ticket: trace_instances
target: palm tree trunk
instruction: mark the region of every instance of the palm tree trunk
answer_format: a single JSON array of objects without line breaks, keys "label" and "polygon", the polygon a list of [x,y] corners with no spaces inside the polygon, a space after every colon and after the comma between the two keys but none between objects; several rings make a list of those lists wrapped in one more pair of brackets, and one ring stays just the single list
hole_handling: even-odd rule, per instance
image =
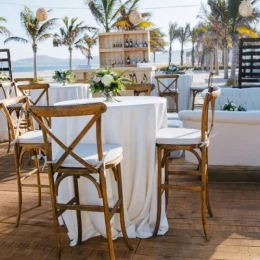
[{"label": "palm tree trunk", "polygon": [[33,47],[34,62],[34,80],[37,80],[37,44],[33,44],[32,49]]},{"label": "palm tree trunk", "polygon": [[154,54],[153,59],[154,64],[156,62],[155,55],[156,57],[156,52],[153,52],[153,56]]},{"label": "palm tree trunk", "polygon": [[69,47],[69,55],[70,53],[69,62],[69,69],[72,70],[72,47]]},{"label": "palm tree trunk", "polygon": [[228,48],[227,44],[225,44],[224,49],[224,79],[228,79]]},{"label": "palm tree trunk", "polygon": [[192,50],[191,57],[192,55],[191,59],[192,65],[194,68],[195,60],[195,49],[194,42],[192,42]]},{"label": "palm tree trunk", "polygon": [[184,49],[183,45],[183,41],[181,44],[181,66],[183,66],[183,58],[184,52],[183,47]]},{"label": "palm tree trunk", "polygon": [[210,72],[213,73],[214,61],[214,50],[211,50],[209,54],[209,58]]},{"label": "palm tree trunk", "polygon": [[218,76],[219,74],[219,69],[218,54],[218,39],[215,43],[215,75]]},{"label": "palm tree trunk", "polygon": [[91,56],[87,56],[88,64],[89,66],[90,64],[90,62]]},{"label": "palm tree trunk", "polygon": [[169,53],[169,61],[168,65],[172,64],[171,63],[172,51],[172,45],[170,42]]},{"label": "palm tree trunk", "polygon": [[236,70],[237,60],[237,56],[238,40],[238,36],[237,34],[233,34],[232,37],[232,47],[233,45],[232,51],[232,55],[231,70],[231,74],[230,78],[233,80],[235,80],[236,76]]}]

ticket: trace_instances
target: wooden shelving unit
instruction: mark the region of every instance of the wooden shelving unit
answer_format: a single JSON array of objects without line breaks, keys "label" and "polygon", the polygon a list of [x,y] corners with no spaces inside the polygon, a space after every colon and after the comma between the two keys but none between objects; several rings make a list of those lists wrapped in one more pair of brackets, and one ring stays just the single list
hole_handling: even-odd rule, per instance
[{"label": "wooden shelving unit", "polygon": [[[124,31],[122,32],[100,33],[99,36],[99,47],[100,67],[105,67],[109,66],[118,67],[136,67],[137,62],[144,62],[142,61],[150,62],[149,54],[150,52],[150,40],[149,31]],[[126,41],[130,42],[131,39],[134,47],[126,47],[125,45]],[[130,66],[127,62],[128,56],[130,59]],[[143,47],[145,43],[147,46]]]},{"label": "wooden shelving unit", "polygon": [[239,49],[239,67],[238,86],[241,87],[256,87],[260,86],[260,38],[242,38],[241,40],[240,38]]},{"label": "wooden shelving unit", "polygon": [[[10,79],[12,82],[12,68],[11,63],[10,50],[8,49],[0,49],[0,71],[5,72],[3,73],[8,73]],[[4,58],[1,56],[3,53],[4,57]]]}]

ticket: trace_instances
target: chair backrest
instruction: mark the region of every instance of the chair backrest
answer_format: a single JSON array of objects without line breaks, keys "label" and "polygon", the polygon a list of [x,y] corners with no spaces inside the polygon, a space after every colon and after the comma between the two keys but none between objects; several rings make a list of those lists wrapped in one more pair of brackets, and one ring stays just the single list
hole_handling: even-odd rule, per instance
[{"label": "chair backrest", "polygon": [[[98,157],[98,160],[101,161],[103,157],[102,141],[101,128],[101,121],[102,113],[106,112],[107,106],[103,103],[93,103],[89,104],[66,106],[51,106],[47,107],[41,106],[33,106],[29,107],[29,111],[32,116],[38,123],[43,131],[43,135],[46,148],[47,158],[50,162],[52,160],[52,156],[51,145],[49,142],[50,139],[61,147],[63,151],[63,153],[55,163],[54,169],[51,166],[51,172],[54,174],[68,156],[71,156],[77,161],[85,168],[92,172],[97,172],[96,168],[92,165],[88,163],[78,156],[73,150],[79,143],[93,126],[96,126],[96,141]],[[70,145],[66,145],[60,140],[58,135],[54,134],[49,128],[46,122],[45,118],[68,117],[76,117],[79,116],[90,116],[90,120],[85,122],[87,123],[84,127],[77,135]]]},{"label": "chair backrest", "polygon": [[[31,122],[28,116],[27,109],[28,111],[28,100],[26,96],[20,96],[18,97],[13,97],[2,100],[0,100],[0,108],[1,112],[5,115],[9,127],[11,140],[12,141],[18,137],[22,132],[27,131],[29,127],[31,124]],[[18,115],[14,112],[15,116],[9,113],[9,111],[8,107],[14,105],[18,105],[16,104],[21,104],[21,108]]]},{"label": "chair backrest", "polygon": [[[202,111],[201,130],[201,139],[202,143],[210,137],[211,132],[213,128],[214,123],[215,105],[215,100],[219,97],[221,93],[221,89],[218,87],[209,87],[207,93],[205,94],[203,107]],[[211,115],[212,113],[211,119],[210,130],[209,127],[209,109],[211,106]]]},{"label": "chair backrest", "polygon": [[125,90],[132,90],[134,91],[134,95],[137,96],[138,96],[142,93],[143,93],[147,96],[150,96],[152,91],[153,91],[155,87],[154,84],[126,84],[125,86]]},{"label": "chair backrest", "polygon": [[155,78],[157,82],[158,92],[160,94],[165,94],[173,92],[177,92],[178,90],[178,86],[177,86],[179,75],[171,74],[173,75],[156,75]]},{"label": "chair backrest", "polygon": [[[18,85],[19,90],[21,91],[22,95],[27,96],[28,96],[30,105],[37,105],[42,98],[46,98],[46,103],[48,107],[49,105],[49,84],[45,83],[43,84],[39,84],[33,83],[35,84],[22,85]],[[36,99],[34,101],[30,96],[32,91],[38,91]]]},{"label": "chair backrest", "polygon": [[14,83],[15,81],[18,85],[22,85],[33,84],[33,78],[14,78]]},{"label": "chair backrest", "polygon": [[212,87],[213,79],[214,73],[212,72],[209,73],[208,84],[208,88],[211,87]]},{"label": "chair backrest", "polygon": [[7,95],[6,90],[2,84],[0,82],[0,90],[2,93],[3,95],[2,96],[5,100],[7,97]]}]

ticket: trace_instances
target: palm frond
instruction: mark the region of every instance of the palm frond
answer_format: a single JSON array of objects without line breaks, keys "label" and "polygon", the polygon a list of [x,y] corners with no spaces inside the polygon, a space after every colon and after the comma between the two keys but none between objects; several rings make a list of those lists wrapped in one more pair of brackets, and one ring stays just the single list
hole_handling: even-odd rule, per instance
[{"label": "palm frond", "polygon": [[50,30],[52,30],[57,24],[57,20],[59,19],[55,18],[52,18],[54,19],[50,19],[43,23],[40,27],[38,31],[38,35],[41,36],[43,34],[44,34]]},{"label": "palm frond", "polygon": [[13,36],[8,38],[4,41],[4,45],[5,44],[11,41],[19,42],[23,43],[27,43],[31,42],[26,39],[19,37]]}]

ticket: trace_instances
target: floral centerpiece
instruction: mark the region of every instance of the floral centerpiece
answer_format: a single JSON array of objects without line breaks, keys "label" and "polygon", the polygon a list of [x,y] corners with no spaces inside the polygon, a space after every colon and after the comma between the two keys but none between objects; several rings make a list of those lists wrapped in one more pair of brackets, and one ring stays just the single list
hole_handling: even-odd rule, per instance
[{"label": "floral centerpiece", "polygon": [[228,102],[224,104],[221,108],[222,111],[247,111],[246,108],[245,108],[241,105],[238,106],[232,101],[227,100]]},{"label": "floral centerpiece", "polygon": [[120,92],[120,91],[124,89],[124,84],[131,81],[123,76],[124,72],[120,74],[116,74],[111,68],[106,68],[108,69],[101,69],[96,72],[95,76],[91,78],[90,86],[89,90],[93,93],[101,93],[105,96],[106,100],[104,101],[114,101],[113,96]]},{"label": "floral centerpiece", "polygon": [[8,76],[4,73],[1,71],[0,72],[0,82],[5,81],[9,81],[10,80],[9,76]]},{"label": "floral centerpiece", "polygon": [[60,83],[64,83],[62,84],[65,85],[65,83],[74,83],[76,80],[74,75],[72,71],[70,70],[58,70],[60,71],[55,71],[55,73],[53,77],[54,80]]}]

